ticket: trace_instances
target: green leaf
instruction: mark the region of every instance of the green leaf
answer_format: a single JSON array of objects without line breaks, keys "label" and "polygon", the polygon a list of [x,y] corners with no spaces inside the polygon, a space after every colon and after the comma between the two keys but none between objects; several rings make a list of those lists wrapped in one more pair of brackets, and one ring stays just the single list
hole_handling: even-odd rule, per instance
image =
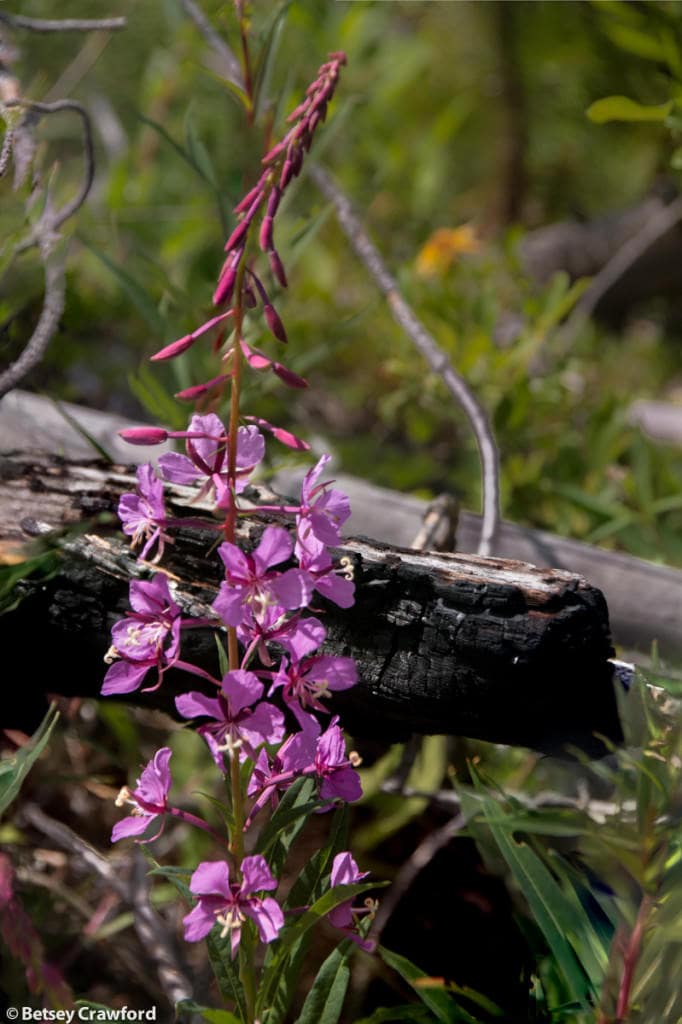
[{"label": "green leaf", "polygon": [[338,1024],[350,978],[350,968],[348,962],[350,957],[357,947],[351,940],[346,940],[328,956],[320,968],[312,987],[308,993],[296,1024]]},{"label": "green leaf", "polygon": [[217,632],[214,637],[217,649],[219,663],[219,667],[221,675],[222,676],[226,675],[229,671],[229,658],[225,646]]},{"label": "green leaf", "polygon": [[591,104],[586,113],[589,119],[595,123],[602,124],[613,121],[634,122],[663,122],[673,108],[673,101],[657,105],[643,105],[625,96],[615,95],[600,99]]},{"label": "green leaf", "polygon": [[377,951],[386,964],[394,970],[411,986],[422,1001],[442,1024],[450,1024],[461,1021],[471,1024],[478,1024],[477,1019],[457,1005],[444,987],[444,983],[438,984],[435,979],[430,979],[428,975],[406,958],[379,946]]},{"label": "green leaf", "polygon": [[29,772],[47,744],[53,729],[59,717],[59,712],[52,704],[45,717],[29,742],[11,757],[0,761],[0,815],[2,815],[18,794]]},{"label": "green leaf", "polygon": [[121,266],[86,240],[81,237],[80,242],[87,248],[108,268],[118,281],[123,291],[145,321],[155,336],[161,340],[165,340],[168,326],[165,319],[160,313],[154,301],[138,281]]},{"label": "green leaf", "polygon": [[255,850],[265,856],[274,873],[278,875],[293,842],[305,823],[306,818],[319,807],[319,800],[310,800],[316,786],[312,779],[300,778],[286,790],[272,816],[264,825],[259,835]]},{"label": "green leaf", "polygon": [[210,1008],[203,1011],[202,1015],[204,1020],[212,1024],[241,1024],[241,1020],[228,1010],[220,1009],[212,1009]]},{"label": "green leaf", "polygon": [[[517,843],[507,828],[499,824],[500,807],[492,798],[484,798],[482,806],[484,817],[499,848],[527,902],[535,920],[552,952],[567,986],[570,998],[588,1010],[591,986],[567,937],[580,929],[580,920],[575,907],[570,904],[546,866],[526,843]],[[472,773],[475,785],[481,795],[485,793],[484,786],[476,774]]]},{"label": "green leaf", "polygon": [[254,100],[254,112],[257,119],[268,99],[269,82],[276,58],[282,31],[292,0],[284,0],[274,12],[263,42],[255,71],[253,92]]},{"label": "green leaf", "polygon": [[57,573],[60,563],[60,554],[58,550],[51,549],[14,564],[0,566],[0,614],[12,611],[21,601],[22,595],[16,592],[16,586],[20,581],[29,579],[33,574],[44,580],[50,579]]},{"label": "green leaf", "polygon": [[380,887],[383,883],[361,883],[357,884],[336,886],[330,889],[299,917],[287,924],[281,932],[272,956],[265,964],[258,995],[257,1012],[261,1014],[267,1011],[276,993],[291,953],[306,933],[334,908],[362,893]]},{"label": "green leaf", "polygon": [[[279,980],[275,988],[271,1004],[267,1009],[267,1024],[280,1024],[287,1019],[293,1000],[300,989],[300,975],[310,943],[310,933],[306,933],[292,948],[287,959],[285,968],[279,973]],[[265,965],[263,977],[267,977],[267,971],[272,960],[269,956],[273,946],[269,946],[266,955]]]},{"label": "green leaf", "polygon": [[71,415],[62,402],[54,398],[50,398],[60,414],[64,419],[93,449],[103,460],[110,464],[115,461],[113,457],[87,429],[80,424],[76,417]]},{"label": "green leaf", "polygon": [[344,804],[335,811],[332,826],[327,842],[306,863],[291,888],[284,905],[286,910],[311,904],[322,894],[324,878],[330,873],[333,857],[348,847],[348,826],[349,814],[348,805]]},{"label": "green leaf", "polygon": [[211,1024],[242,1024],[241,1020],[228,1010],[203,1006],[190,999],[185,999],[176,1004],[176,1011],[179,1016],[185,1013],[192,1014],[200,1014],[203,1020],[207,1021]]},{"label": "green leaf", "polygon": [[355,1024],[397,1024],[404,1021],[413,1024],[427,1024],[432,1020],[432,1016],[427,1006],[415,1003],[402,1006],[377,1009],[369,1016],[356,1021]]},{"label": "green leaf", "polygon": [[619,48],[642,58],[660,63],[667,63],[668,47],[664,44],[650,31],[643,31],[628,25],[615,23],[604,26],[606,33]]},{"label": "green leaf", "polygon": [[131,391],[148,411],[154,420],[174,428],[182,429],[185,422],[185,413],[164,388],[153,372],[146,364],[142,362],[136,375],[132,373],[128,375],[128,383]]}]

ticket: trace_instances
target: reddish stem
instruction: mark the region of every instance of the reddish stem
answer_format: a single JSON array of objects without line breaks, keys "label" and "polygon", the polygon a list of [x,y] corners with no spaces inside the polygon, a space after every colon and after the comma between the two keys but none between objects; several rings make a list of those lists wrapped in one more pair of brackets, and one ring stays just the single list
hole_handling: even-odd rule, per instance
[{"label": "reddish stem", "polygon": [[639,959],[646,922],[654,900],[648,894],[644,894],[641,900],[636,920],[623,954],[623,967],[615,1014],[615,1024],[625,1021],[629,1011],[631,991],[636,967]]}]

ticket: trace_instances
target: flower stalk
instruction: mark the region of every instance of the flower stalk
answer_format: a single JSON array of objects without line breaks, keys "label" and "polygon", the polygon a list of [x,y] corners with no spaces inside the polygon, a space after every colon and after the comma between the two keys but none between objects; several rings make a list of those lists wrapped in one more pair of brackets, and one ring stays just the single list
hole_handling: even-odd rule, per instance
[{"label": "flower stalk", "polygon": [[[131,836],[144,843],[159,837],[169,817],[202,830],[216,839],[222,860],[201,862],[193,873],[188,889],[197,902],[184,919],[186,941],[198,941],[218,927],[239,967],[246,1024],[252,1024],[269,1010],[259,1004],[259,992],[272,990],[259,974],[259,945],[277,941],[285,916],[274,895],[279,885],[264,855],[245,852],[258,848],[258,832],[266,806],[275,812],[282,794],[299,781],[315,793],[311,806],[319,813],[358,799],[362,792],[355,759],[348,755],[338,716],[325,723],[328,696],[355,685],[358,675],[353,659],[324,653],[326,630],[316,614],[321,598],[347,608],[355,601],[351,565],[336,565],[332,551],[351,512],[347,496],[320,479],[330,457],[325,455],[305,474],[299,503],[273,507],[290,518],[290,528],[267,526],[254,550],[244,550],[236,543],[240,496],[266,452],[263,431],[293,450],[306,451],[310,446],[285,429],[241,412],[243,374],[270,370],[289,388],[308,386],[302,378],[254,346],[244,327],[247,308],[277,344],[287,344],[287,332],[248,250],[254,236],[276,282],[285,288],[287,276],[274,242],[274,226],[284,191],[298,174],[335,89],[346,56],[332,53],[289,120],[291,127],[264,158],[260,178],[235,208],[238,221],[225,246],[225,258],[213,296],[216,314],[151,357],[157,361],[175,358],[208,337],[224,372],[179,393],[178,398],[199,403],[184,432],[144,426],[120,432],[132,444],[158,444],[173,438],[184,442],[185,451],[162,454],[157,470],[149,464],[138,472],[138,492],[122,497],[118,514],[140,557],[161,561],[177,520],[166,512],[163,482],[191,487],[221,513],[223,579],[213,605],[216,620],[198,619],[195,624],[227,632],[227,663],[221,680],[181,656],[182,631],[194,623],[183,619],[164,572],[131,584],[131,612],[112,628],[111,660],[102,693],[123,693],[138,688],[152,671],[152,688],[162,685],[167,668],[179,669],[208,689],[187,691],[176,698],[176,709],[186,719],[194,721],[229,792],[227,838],[202,818],[168,803],[170,747],[159,750],[125,798],[133,813],[114,828],[113,840]],[[374,946],[364,935],[366,914],[349,903],[340,907],[331,924],[367,950]],[[338,854],[326,885],[352,884],[364,877],[349,853]],[[249,120],[255,111],[244,9],[237,2]],[[230,380],[227,427],[214,410]]]}]

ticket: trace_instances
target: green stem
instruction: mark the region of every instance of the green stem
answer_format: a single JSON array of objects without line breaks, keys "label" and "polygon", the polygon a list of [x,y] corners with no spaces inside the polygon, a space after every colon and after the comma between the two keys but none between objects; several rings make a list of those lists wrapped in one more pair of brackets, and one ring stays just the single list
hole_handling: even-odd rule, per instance
[{"label": "green stem", "polygon": [[254,1024],[256,1017],[256,978],[254,966],[254,945],[247,926],[242,931],[242,940],[240,946],[240,978],[243,988],[246,1007],[246,1014],[247,1024]]}]

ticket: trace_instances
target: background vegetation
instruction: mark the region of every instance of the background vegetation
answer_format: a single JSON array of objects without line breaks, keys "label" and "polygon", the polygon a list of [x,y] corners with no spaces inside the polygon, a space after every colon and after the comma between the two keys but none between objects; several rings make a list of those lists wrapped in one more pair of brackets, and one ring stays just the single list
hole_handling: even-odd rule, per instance
[{"label": "background vegetation", "polygon": [[[635,398],[676,394],[682,358],[676,304],[649,303],[613,328],[589,324],[566,344],[556,330],[574,300],[561,276],[542,288],[523,277],[518,249],[525,230],[566,217],[589,218],[631,205],[669,177],[675,136],[663,123],[595,124],[584,113],[591,103],[608,94],[625,94],[645,103],[662,103],[671,95],[671,71],[640,43],[658,32],[656,14],[676,18],[676,4],[584,3],[355,3],[304,0],[253,6],[254,30],[271,44],[262,96],[264,123],[280,121],[328,50],[345,48],[350,62],[326,132],[316,151],[352,196],[407,295],[491,412],[502,452],[504,513],[509,518],[677,563],[682,562],[679,459],[645,440],[627,422],[627,409]],[[98,125],[96,187],[77,223],[71,249],[68,304],[60,336],[28,384],[60,397],[140,416],[129,394],[165,420],[179,415],[158,394],[192,378],[190,359],[178,371],[145,365],[145,356],[195,323],[205,307],[232,204],[263,152],[261,131],[248,131],[220,68],[176,0],[147,0],[118,6],[130,19],[125,34],[23,36],[16,72],[32,98],[69,94],[89,104]],[[320,435],[337,450],[342,468],[402,490],[460,492],[466,507],[478,508],[478,469],[468,429],[393,322],[363,268],[358,266],[323,200],[304,175],[288,209],[288,237],[279,239],[294,285],[279,301],[290,329],[292,367],[310,377],[311,390],[287,408],[274,381],[271,393],[254,397],[264,411]],[[3,359],[18,350],[38,309],[40,277],[29,253],[13,266],[3,282],[0,303]],[[58,161],[57,188],[66,195],[80,170],[78,125],[64,114],[42,124],[45,168]],[[0,224],[5,239],[21,224],[23,195],[13,196],[5,179]],[[230,4],[205,3],[206,12],[229,40],[235,34]],[[418,256],[435,231],[464,226],[438,257]],[[49,15],[51,5],[34,0],[24,13]],[[87,16],[107,13],[106,4],[92,2]],[[62,4],[64,17],[80,10],[76,0]]]},{"label": "background vegetation", "polygon": [[[561,275],[542,288],[525,277],[519,251],[525,232],[566,217],[588,219],[635,203],[664,181],[676,184],[676,107],[665,122],[596,125],[584,113],[599,98],[619,93],[650,105],[677,99],[682,6],[675,2],[338,2],[296,0],[253,5],[254,29],[270,52],[261,115],[279,125],[327,51],[345,49],[350,60],[327,128],[315,150],[354,200],[409,299],[481,398],[493,418],[502,456],[504,512],[507,518],[682,565],[682,463],[678,451],[651,443],[627,422],[630,404],[640,397],[680,397],[682,353],[678,304],[656,300],[632,311],[615,327],[591,321],[567,340],[560,327],[580,293]],[[680,739],[669,704],[640,686],[625,713],[627,747],[597,769],[545,763],[532,753],[428,739],[409,777],[415,797],[389,796],[380,787],[401,759],[395,749],[364,771],[368,799],[356,816],[357,851],[378,878],[393,875],[415,847],[452,816],[452,793],[469,820],[469,833],[435,855],[385,934],[386,943],[446,981],[424,1000],[424,1020],[611,1021],[622,988],[624,955],[641,914],[648,937],[632,991],[632,1021],[679,1021],[678,994],[659,980],[679,977],[679,847]],[[146,356],[202,320],[233,204],[259,164],[263,137],[246,129],[242,112],[178,0],[106,3],[62,0],[58,16],[127,14],[130,28],[120,35],[22,37],[16,72],[30,98],[73,96],[88,104],[97,122],[98,178],[71,241],[68,304],[59,336],[27,385],[72,401],[176,424],[177,408],[164,395],[201,377],[196,350],[175,368],[147,366]],[[398,489],[426,494],[456,490],[467,507],[479,507],[479,470],[466,425],[395,326],[364,270],[358,266],[324,202],[304,174],[289,204],[287,237],[278,238],[293,287],[278,299],[291,338],[288,364],[312,383],[292,407],[275,386],[248,397],[254,411],[332,446],[343,469]],[[55,739],[24,791],[102,848],[113,814],[101,805],[165,735],[169,722],[108,706],[95,717],[89,705]],[[92,925],[98,889],[77,863],[51,864],[50,887],[24,867],[25,898],[49,951],[67,970],[75,964],[89,996],[111,1002],[127,984],[129,999],[148,1006],[148,994],[119,941],[130,936],[131,916],[125,910]],[[0,235],[7,243],[0,297],[1,361],[18,353],[40,308],[40,275],[30,253],[9,264],[9,244],[22,228],[27,184],[17,195],[1,182]],[[62,196],[72,191],[81,167],[78,128],[65,116],[41,124],[44,168],[59,162],[54,185]],[[170,740],[190,790],[204,782],[203,747],[179,730]],[[405,998],[405,990],[383,976],[359,983],[354,1011]],[[236,46],[231,4],[204,2],[213,24]],[[201,854],[182,838],[168,840],[165,853],[181,862]],[[21,13],[41,17],[56,13],[48,0],[26,0]],[[1,839],[21,852],[25,830],[9,823]],[[18,1000],[24,980],[8,966],[2,984]],[[177,897],[160,885],[154,899],[172,915]],[[438,251],[436,231],[462,228]],[[612,1016],[597,1016],[599,998]]]}]

